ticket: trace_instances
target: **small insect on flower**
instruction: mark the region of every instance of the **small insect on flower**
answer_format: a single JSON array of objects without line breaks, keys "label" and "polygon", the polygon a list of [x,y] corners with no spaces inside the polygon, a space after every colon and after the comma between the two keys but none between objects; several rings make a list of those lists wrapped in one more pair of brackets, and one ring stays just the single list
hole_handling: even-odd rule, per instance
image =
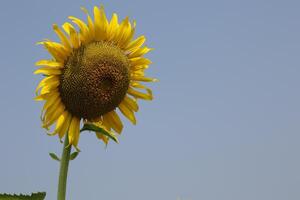
[{"label": "small insect on flower", "polygon": [[[46,49],[51,54],[52,58],[38,61],[36,65],[42,67],[33,72],[36,74],[42,74],[46,76],[38,85],[36,89],[36,101],[45,101],[42,111],[42,116],[43,128],[49,130],[51,126],[55,124],[51,135],[58,135],[61,139],[66,133],[70,144],[77,148],[80,134],[80,122],[98,127],[109,135],[96,131],[97,137],[107,143],[110,135],[114,137],[115,133],[121,134],[123,128],[123,124],[119,117],[117,109],[134,124],[136,124],[136,119],[134,113],[138,111],[137,99],[152,100],[153,98],[151,90],[140,82],[156,82],[156,79],[145,76],[145,71],[152,62],[143,56],[153,49],[143,45],[146,39],[143,35],[134,39],[135,27],[135,22],[130,22],[128,16],[119,23],[118,16],[115,12],[108,22],[103,6],[100,7],[94,7],[94,13],[93,20],[85,8],[81,8],[87,14],[87,22],[72,16],[68,17],[74,24],[67,22],[62,25],[62,29],[54,23],[53,28],[61,42],[59,43],[48,40],[40,42]],[[74,26],[78,26],[78,31]]]}]

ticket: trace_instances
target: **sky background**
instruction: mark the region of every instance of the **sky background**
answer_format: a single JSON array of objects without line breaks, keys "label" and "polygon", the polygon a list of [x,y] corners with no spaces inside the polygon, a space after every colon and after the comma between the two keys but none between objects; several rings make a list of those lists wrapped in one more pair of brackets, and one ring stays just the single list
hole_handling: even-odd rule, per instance
[{"label": "sky background", "polygon": [[69,15],[86,19],[79,6],[84,6],[91,10],[94,5],[104,4],[108,16],[117,11],[121,19],[128,15],[137,21],[137,35],[146,34],[148,46],[156,49],[147,56],[154,62],[146,74],[161,79],[159,83],[150,84],[153,89],[155,98],[153,102],[140,102],[140,111],[137,115],[138,123],[135,127],[124,119],[125,128],[120,138],[120,144],[110,143],[107,148],[91,132],[82,135],[79,145],[82,151],[76,160],[71,162],[69,173],[68,190],[68,199],[75,200],[118,200],[175,200],[179,198],[183,200],[300,200],[300,91],[300,63],[299,59],[300,47],[300,2],[295,0],[211,1],[195,1],[130,0],[114,1],[54,0],[48,1],[34,0],[20,1],[1,1],[0,14],[1,33],[0,42],[0,92],[0,124],[1,128],[0,151],[0,192],[15,193],[28,193],[38,191],[47,191],[47,200],[56,199],[57,183],[59,164],[48,156],[49,151],[60,155],[62,146],[56,137],[49,137],[41,127],[39,116],[43,103],[33,101],[35,88],[42,76],[33,75],[36,60],[50,57],[46,51],[35,43],[45,38],[58,40],[51,28],[52,23],[63,24]]}]

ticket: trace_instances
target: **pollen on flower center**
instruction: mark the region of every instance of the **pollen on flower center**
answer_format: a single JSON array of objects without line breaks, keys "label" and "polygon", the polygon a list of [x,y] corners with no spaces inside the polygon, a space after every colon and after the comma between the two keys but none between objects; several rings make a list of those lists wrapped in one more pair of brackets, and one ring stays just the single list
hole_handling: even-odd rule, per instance
[{"label": "pollen on flower center", "polygon": [[91,120],[101,116],[102,115],[115,109],[123,100],[128,90],[130,78],[129,69],[129,61],[122,51],[114,45],[103,42],[95,42],[84,46],[83,46],[73,51],[73,52],[66,62],[65,67],[61,76],[59,90],[62,101],[69,112],[78,117]]}]

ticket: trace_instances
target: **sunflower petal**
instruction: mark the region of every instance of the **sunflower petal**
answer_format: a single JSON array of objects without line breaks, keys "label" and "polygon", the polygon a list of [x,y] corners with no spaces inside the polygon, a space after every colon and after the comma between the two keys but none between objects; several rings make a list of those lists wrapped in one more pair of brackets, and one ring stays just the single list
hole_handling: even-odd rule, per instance
[{"label": "sunflower petal", "polygon": [[52,92],[51,96],[48,97],[43,107],[41,113],[42,111],[42,116],[43,114],[44,111],[50,109],[48,108],[52,106],[56,103],[58,103],[59,99],[59,93],[57,92],[53,93]]},{"label": "sunflower petal", "polygon": [[53,57],[56,61],[61,62],[63,63],[67,58],[69,54],[69,53],[66,49],[62,44],[50,41],[42,41],[44,42],[40,42],[40,44],[44,45],[44,46],[47,50]]},{"label": "sunflower petal", "polygon": [[120,134],[122,132],[123,126],[122,122],[119,117],[117,113],[114,110],[110,112],[105,115],[105,117],[109,119],[112,123],[112,127],[116,132]]},{"label": "sunflower petal", "polygon": [[132,95],[133,97],[142,99],[147,100],[153,100],[152,92],[151,89],[147,88],[145,88],[147,92],[146,94],[133,89],[132,87],[129,87],[128,92],[128,94]]},{"label": "sunflower petal", "polygon": [[113,13],[111,20],[108,26],[107,33],[108,37],[108,41],[109,41],[113,40],[115,36],[118,32],[119,23],[118,22],[118,15],[115,13]]},{"label": "sunflower petal", "polygon": [[57,76],[51,76],[44,78],[38,85],[35,91],[36,93],[37,94],[38,94],[38,90],[43,87],[49,85],[53,87],[53,85],[58,86],[59,84],[59,77]]},{"label": "sunflower petal", "polygon": [[56,87],[51,87],[47,85],[48,86],[45,86],[41,89],[39,93],[40,95],[47,94],[52,94],[58,91]]},{"label": "sunflower petal", "polygon": [[108,22],[105,14],[104,7],[102,6],[100,6],[100,10],[96,5],[94,8],[94,17],[95,33],[95,37],[97,41],[104,40],[106,39],[106,31],[108,24]]},{"label": "sunflower petal", "polygon": [[148,77],[140,76],[133,76],[132,75],[131,80],[137,81],[150,82],[158,82],[158,79]]},{"label": "sunflower petal", "polygon": [[125,96],[123,101],[122,102],[124,105],[135,112],[137,112],[139,108],[138,103],[137,105],[137,100],[135,99],[130,98],[129,96]]},{"label": "sunflower petal", "polygon": [[96,134],[97,138],[102,140],[107,146],[109,139],[109,138],[101,133],[100,132],[96,132]]},{"label": "sunflower petal", "polygon": [[68,111],[64,111],[58,118],[56,124],[56,126],[53,132],[54,133],[50,133],[47,135],[57,135],[55,134],[59,133],[60,130],[63,126],[65,122],[66,124],[66,120],[68,116]]},{"label": "sunflower petal", "polygon": [[108,119],[110,118],[107,118],[104,114],[103,119],[103,124],[102,125],[108,129],[106,130],[111,130],[113,125],[112,126],[112,122]]},{"label": "sunflower petal", "polygon": [[58,118],[56,122],[56,126],[53,132],[52,133],[48,133],[48,135],[52,135],[50,136],[56,135],[63,126],[66,121],[68,115],[68,111],[64,111]]},{"label": "sunflower petal", "polygon": [[123,48],[124,48],[130,43],[134,36],[135,32],[136,23],[134,19],[133,24],[133,26],[131,28],[130,33],[126,39],[124,41]]},{"label": "sunflower petal", "polygon": [[62,73],[63,72],[59,69],[57,69],[49,67],[45,67],[38,69],[34,71],[34,74],[39,74],[50,75],[48,76],[53,75],[58,75]]},{"label": "sunflower petal", "polygon": [[130,58],[129,60],[132,66],[137,65],[148,65],[152,63],[149,59],[141,57],[136,57],[138,58]]},{"label": "sunflower petal", "polygon": [[135,125],[136,123],[136,119],[134,115],[134,112],[127,107],[126,105],[121,103],[122,104],[118,104],[120,105],[118,106],[123,115],[128,119]]},{"label": "sunflower petal", "polygon": [[63,27],[66,32],[70,35],[70,40],[72,44],[73,48],[77,49],[80,45],[80,42],[78,32],[77,34],[76,30],[73,25],[67,22],[65,23],[64,23]]},{"label": "sunflower petal", "polygon": [[89,14],[86,8],[82,7],[81,8],[86,15],[87,15],[88,21],[88,28],[90,36],[90,38],[92,38],[93,40],[95,33],[94,24],[92,19]]},{"label": "sunflower petal", "polygon": [[142,56],[153,50],[153,48],[149,48],[145,46],[146,47],[138,48],[130,53],[128,56],[129,58],[133,58]]},{"label": "sunflower petal", "polygon": [[119,27],[119,29],[118,36],[115,38],[119,47],[124,48],[125,44],[125,43],[128,39],[130,35],[131,31],[131,25],[129,21],[129,19],[127,16],[121,23]]},{"label": "sunflower petal", "polygon": [[50,60],[41,60],[35,63],[36,66],[45,66],[57,68],[62,68],[65,66],[61,63],[56,61]]},{"label": "sunflower petal", "polygon": [[53,112],[48,112],[45,119],[44,120],[43,128],[47,128],[48,129],[58,118],[64,111],[65,110],[65,106],[60,102],[57,106],[53,107],[55,108],[55,112],[54,110],[50,110]]},{"label": "sunflower petal", "polygon": [[78,144],[80,133],[79,135],[80,131],[79,127],[80,125],[80,119],[74,116],[73,116],[71,120],[69,129],[68,134],[69,144],[74,146],[77,150],[79,150],[77,146],[78,146]]},{"label": "sunflower petal", "polygon": [[62,126],[58,131],[57,129],[59,136],[59,138],[62,139],[66,133],[70,125],[71,119],[72,119],[72,115],[69,113],[68,113],[64,122]]},{"label": "sunflower petal", "polygon": [[149,65],[135,65],[130,67],[131,71],[135,71],[148,69],[149,67]]},{"label": "sunflower petal", "polygon": [[47,93],[41,94],[35,97],[34,98],[35,101],[44,101],[48,99],[49,97],[50,95],[51,97],[51,93],[49,90]]},{"label": "sunflower petal", "polygon": [[73,23],[74,23],[79,27],[80,31],[80,40],[84,43],[88,42],[92,39],[89,36],[88,27],[83,21],[75,17],[71,16],[69,16],[69,19],[71,19]]},{"label": "sunflower petal", "polygon": [[[65,22],[62,26],[62,27],[64,30],[68,35],[69,37],[70,35],[70,26],[72,26],[69,22]],[[70,42],[71,44],[71,41]]]},{"label": "sunflower petal", "polygon": [[125,48],[127,52],[128,51],[131,52],[131,51],[135,51],[136,50],[142,46],[146,40],[145,36],[143,35],[137,38],[137,39],[133,41]]},{"label": "sunflower petal", "polygon": [[70,43],[68,39],[58,26],[57,24],[53,24],[53,28],[55,32],[58,36],[60,39],[62,43],[68,51],[71,51],[71,47]]}]

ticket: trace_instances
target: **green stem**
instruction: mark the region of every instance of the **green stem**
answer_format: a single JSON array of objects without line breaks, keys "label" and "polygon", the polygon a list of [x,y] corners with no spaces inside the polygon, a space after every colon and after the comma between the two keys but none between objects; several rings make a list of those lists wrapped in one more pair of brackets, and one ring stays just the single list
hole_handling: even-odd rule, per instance
[{"label": "green stem", "polygon": [[64,143],[63,150],[60,163],[60,168],[59,177],[58,188],[57,199],[60,200],[65,200],[66,198],[66,192],[67,178],[69,162],[70,158],[71,148],[72,145],[69,145],[68,136],[68,134],[67,133],[65,139]]}]

